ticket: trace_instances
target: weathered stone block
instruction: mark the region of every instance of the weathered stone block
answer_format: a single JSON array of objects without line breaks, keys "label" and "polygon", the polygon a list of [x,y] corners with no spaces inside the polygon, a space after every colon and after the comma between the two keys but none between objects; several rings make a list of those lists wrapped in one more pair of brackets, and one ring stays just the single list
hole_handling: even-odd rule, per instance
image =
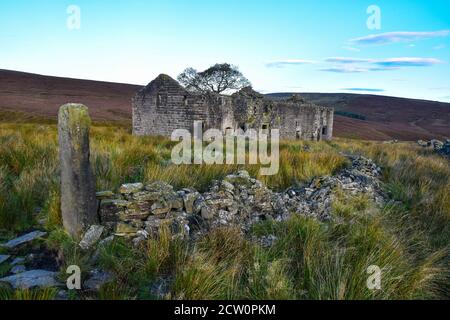
[{"label": "weathered stone block", "polygon": [[151,207],[151,210],[152,214],[156,215],[160,215],[168,213],[173,208],[163,199],[159,201],[154,203]]},{"label": "weathered stone block", "polygon": [[206,220],[210,220],[214,218],[214,211],[210,208],[206,206],[203,206],[201,209],[201,217]]},{"label": "weathered stone block", "polygon": [[138,202],[129,202],[124,211],[119,212],[119,219],[123,221],[140,220],[144,220],[149,216],[151,215],[151,208],[152,202],[146,202],[140,201]]},{"label": "weathered stone block", "polygon": [[184,207],[184,202],[182,197],[181,197],[176,193],[171,193],[165,197],[165,199],[167,203],[171,208],[176,210],[179,209],[183,209]]},{"label": "weathered stone block", "polygon": [[148,192],[153,192],[166,193],[173,192],[174,190],[172,186],[164,182],[158,181],[157,181],[145,186],[145,190],[150,191]]},{"label": "weathered stone block", "polygon": [[102,200],[100,203],[100,208],[99,212],[100,214],[100,219],[102,223],[113,222],[117,222],[121,213],[125,212],[126,208],[131,204],[128,201],[119,199],[110,199],[106,200]]},{"label": "weathered stone block", "polygon": [[184,206],[185,209],[188,214],[192,214],[197,212],[194,212],[194,203],[200,196],[201,195],[197,192],[193,192],[191,193],[187,193],[183,196]]},{"label": "weathered stone block", "polygon": [[21,289],[44,288],[55,287],[61,285],[56,279],[57,274],[58,273],[44,270],[31,270],[25,272],[14,275],[0,279],[0,282],[4,282],[9,284],[15,289]]},{"label": "weathered stone block", "polygon": [[79,104],[66,104],[60,108],[58,118],[58,130],[60,154],[61,182],[61,209],[64,226],[68,233],[74,237],[78,238],[88,226],[97,223],[97,204],[95,188],[95,178],[91,167],[90,158],[89,135],[91,121],[89,116],[87,107]]},{"label": "weathered stone block", "polygon": [[101,191],[96,193],[96,197],[98,200],[109,199],[115,196],[115,194],[111,191]]},{"label": "weathered stone block", "polygon": [[99,225],[92,225],[84,235],[82,240],[80,241],[79,245],[83,250],[87,250],[89,249],[95,244],[99,241],[104,231],[104,227]]},{"label": "weathered stone block", "polygon": [[10,255],[0,255],[0,264],[1,264],[10,258]]},{"label": "weathered stone block", "polygon": [[118,223],[116,226],[116,228],[115,233],[118,235],[125,235],[123,236],[130,235],[135,235],[139,230],[139,228],[129,225],[131,224],[122,223]]},{"label": "weathered stone block", "polygon": [[139,192],[143,190],[144,186],[142,183],[134,183],[132,184],[124,184],[119,188],[119,192],[122,194],[128,195],[130,194]]}]

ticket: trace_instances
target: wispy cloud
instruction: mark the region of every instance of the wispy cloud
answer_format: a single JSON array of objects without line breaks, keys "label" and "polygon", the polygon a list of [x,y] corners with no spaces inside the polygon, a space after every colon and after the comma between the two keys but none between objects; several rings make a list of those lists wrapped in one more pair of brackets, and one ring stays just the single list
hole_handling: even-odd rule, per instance
[{"label": "wispy cloud", "polygon": [[389,71],[398,69],[399,68],[389,67],[375,67],[353,66],[349,66],[345,65],[343,66],[334,66],[320,69],[319,71],[338,73],[361,73],[370,72],[385,71]]},{"label": "wispy cloud", "polygon": [[325,59],[326,62],[337,63],[349,64],[358,63],[368,63],[373,61],[374,60],[370,59],[352,58],[350,57],[333,57]]},{"label": "wispy cloud", "polygon": [[406,57],[383,59],[365,59],[361,58],[341,57],[336,57],[334,58],[329,58],[325,59],[325,62],[337,63],[342,64],[367,64],[372,65],[376,67],[387,67],[391,68],[408,67],[427,67],[443,63],[443,61],[437,59],[431,58],[410,57]]},{"label": "wispy cloud", "polygon": [[341,73],[362,73],[370,71],[368,70],[370,69],[359,67],[350,66],[346,65],[342,65],[344,66],[336,66],[320,69],[320,71],[328,72]]},{"label": "wispy cloud", "polygon": [[428,67],[443,63],[443,61],[432,58],[410,57],[404,57],[384,59],[368,59],[345,57],[337,57],[333,58],[326,58],[324,62],[336,64],[333,66],[320,69],[320,71],[340,73],[360,73],[365,72],[388,71],[396,70],[407,67]]},{"label": "wispy cloud", "polygon": [[321,64],[321,68],[319,71],[338,73],[358,73],[396,70],[409,67],[429,67],[444,63],[443,61],[434,58],[414,57],[401,57],[382,59],[359,58],[349,57],[330,57],[321,61],[317,61],[301,59],[290,59],[270,62],[266,64],[267,67],[272,68],[279,68],[291,66],[315,64]]},{"label": "wispy cloud", "polygon": [[375,64],[381,67],[395,68],[404,67],[425,67],[443,63],[442,61],[437,59],[431,58],[418,58],[406,57],[402,57],[400,58],[395,58],[380,60],[373,62]]},{"label": "wispy cloud", "polygon": [[281,68],[282,67],[287,66],[304,65],[317,63],[316,61],[303,59],[286,59],[288,60],[283,60],[273,61],[266,63],[266,66],[269,67]]},{"label": "wispy cloud", "polygon": [[386,66],[381,66],[379,67],[373,67],[369,68],[369,71],[389,71],[398,70],[399,68],[400,67]]},{"label": "wispy cloud", "polygon": [[382,89],[366,88],[344,88],[340,90],[349,91],[366,92],[383,92],[386,90]]},{"label": "wispy cloud", "polygon": [[377,34],[370,35],[350,40],[350,43],[358,45],[382,45],[394,43],[405,42],[409,42],[440,37],[445,37],[450,35],[450,30],[439,30],[441,31],[425,32],[392,32]]}]

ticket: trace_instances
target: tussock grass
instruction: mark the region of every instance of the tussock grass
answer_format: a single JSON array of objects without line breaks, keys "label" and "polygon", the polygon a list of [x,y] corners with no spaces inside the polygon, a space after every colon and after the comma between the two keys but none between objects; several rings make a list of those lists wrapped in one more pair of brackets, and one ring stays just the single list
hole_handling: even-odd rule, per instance
[{"label": "tussock grass", "polygon": [[[300,185],[317,176],[331,175],[348,164],[340,152],[361,154],[373,159],[383,167],[385,187],[395,202],[381,209],[377,208],[364,196],[352,197],[337,189],[333,206],[333,222],[320,222],[298,216],[284,223],[267,222],[253,227],[254,236],[274,235],[279,239],[272,248],[262,248],[234,229],[217,230],[194,244],[172,239],[168,228],[138,248],[132,248],[126,240],[118,239],[102,248],[97,254],[99,266],[114,273],[116,280],[102,289],[96,298],[107,299],[153,299],[152,285],[163,279],[170,287],[165,298],[203,299],[392,299],[449,298],[450,188],[450,166],[448,161],[410,143],[387,144],[339,139],[333,142],[282,142],[280,146],[280,171],[276,176],[258,177],[259,165],[174,166],[169,162],[173,142],[157,137],[132,137],[128,128],[105,125],[92,127],[91,136],[92,161],[97,180],[97,190],[116,190],[122,183],[161,180],[178,187],[192,187],[204,192],[214,179],[220,179],[236,170],[245,169],[275,190],[282,190],[294,184]],[[63,268],[74,263],[86,269],[93,264],[91,252],[82,252],[74,241],[62,231],[59,196],[57,128],[50,124],[0,124],[0,236],[23,231],[34,225],[37,219],[45,218],[51,235],[47,246],[59,250]],[[366,288],[367,268],[377,264],[382,270],[382,291],[371,291]],[[14,297],[10,291],[2,297]],[[24,298],[33,296],[17,295]]]},{"label": "tussock grass", "polygon": [[38,289],[21,289],[13,290],[6,288],[0,288],[0,300],[16,300],[14,301],[29,300],[36,301],[53,300],[57,296],[58,290],[54,288]]},{"label": "tussock grass", "polygon": [[175,275],[174,288],[174,296],[181,299],[196,300],[200,299],[204,300],[217,299],[234,299],[238,297],[240,292],[239,283],[251,257],[251,249],[250,245],[243,237],[239,230],[230,228],[232,229],[220,229],[208,235],[193,248],[189,253],[185,255],[186,259],[179,265]]}]

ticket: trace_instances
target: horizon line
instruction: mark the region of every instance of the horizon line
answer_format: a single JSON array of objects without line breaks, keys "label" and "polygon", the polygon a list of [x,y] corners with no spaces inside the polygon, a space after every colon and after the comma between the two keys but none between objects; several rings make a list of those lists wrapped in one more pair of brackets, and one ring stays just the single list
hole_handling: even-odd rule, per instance
[{"label": "horizon line", "polygon": [[[366,95],[387,97],[413,100],[424,101],[437,102],[446,104],[450,104],[450,102],[438,100],[434,100],[419,98],[414,98],[402,96],[397,96],[385,94],[381,94],[381,91],[379,95],[377,92],[369,92],[365,93],[361,91],[363,93],[347,92],[336,92],[316,91],[312,92],[286,91],[273,91],[275,92],[260,93],[264,95],[279,94],[337,94],[360,95]],[[86,81],[98,82],[102,83],[122,85],[135,86],[144,87],[149,84],[136,84],[124,82],[115,82],[111,81],[94,79],[84,78],[76,78],[64,76],[44,74],[18,70],[4,69],[0,67],[0,71],[20,73],[28,74],[38,76],[71,80]],[[351,91],[349,90],[341,89],[344,91]]]}]

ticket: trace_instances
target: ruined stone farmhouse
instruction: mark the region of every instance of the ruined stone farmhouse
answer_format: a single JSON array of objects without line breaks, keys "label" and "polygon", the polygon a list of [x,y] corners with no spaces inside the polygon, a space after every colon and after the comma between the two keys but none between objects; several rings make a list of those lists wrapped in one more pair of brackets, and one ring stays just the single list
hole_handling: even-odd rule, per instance
[{"label": "ruined stone farmhouse", "polygon": [[183,88],[177,81],[166,75],[160,75],[137,93],[133,100],[133,134],[142,136],[155,135],[170,137],[173,131],[177,129],[186,129],[193,133],[194,125],[201,125],[204,131],[212,128],[222,130],[225,135],[240,129],[245,130],[250,129],[261,130],[280,129],[280,139],[323,140],[332,140],[334,109],[311,104],[296,96],[283,100],[273,100],[268,98],[248,87],[228,96],[210,93],[204,94],[192,93]]}]

